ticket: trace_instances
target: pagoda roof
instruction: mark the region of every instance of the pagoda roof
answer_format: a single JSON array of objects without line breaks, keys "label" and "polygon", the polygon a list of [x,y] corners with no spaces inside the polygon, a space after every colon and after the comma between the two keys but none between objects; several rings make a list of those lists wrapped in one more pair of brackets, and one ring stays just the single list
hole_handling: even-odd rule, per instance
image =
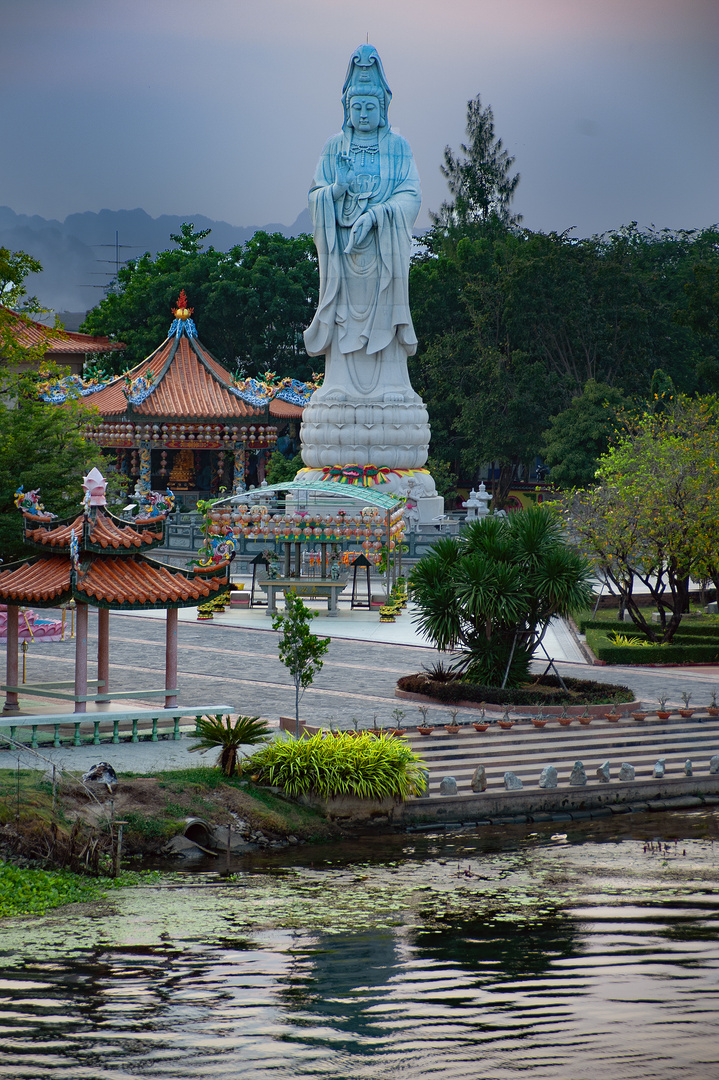
[{"label": "pagoda roof", "polygon": [[232,375],[208,351],[198,339],[191,320],[183,321],[176,319],[167,338],[154,353],[122,377],[117,378],[93,395],[92,403],[104,417],[144,417],[176,421],[180,419],[228,419],[233,421],[263,415],[265,406],[252,407],[231,389]]},{"label": "pagoda roof", "polygon": [[106,482],[98,469],[94,468],[83,479],[84,511],[60,522],[46,512],[36,490],[26,493],[19,487],[15,494],[15,504],[23,513],[25,521],[25,539],[43,551],[29,559],[0,568],[0,602],[47,607],[53,607],[72,599],[84,604],[115,609],[164,609],[196,605],[227,588],[229,562],[222,563],[203,574],[197,574],[148,558],[143,552],[164,541],[164,523],[173,501],[171,494],[149,493],[143,515],[130,525],[106,511]]},{"label": "pagoda roof", "polygon": [[19,345],[25,348],[31,348],[40,345],[46,345],[45,355],[50,358],[71,353],[85,354],[90,353],[105,353],[125,350],[126,346],[123,342],[111,341],[108,337],[54,329],[24,316],[20,317],[9,309],[2,308],[7,317],[7,324],[13,336]]},{"label": "pagoda roof", "polygon": [[135,522],[146,527],[139,529],[107,512],[98,509],[94,519],[81,513],[74,518],[61,521],[49,521],[43,525],[31,527],[37,519],[37,515],[25,514],[25,541],[36,546],[69,553],[71,545],[73,531],[78,538],[82,538],[85,530],[84,546],[90,550],[125,549],[141,549],[148,550],[162,543],[164,539],[164,516],[151,521]]},{"label": "pagoda roof", "polygon": [[140,555],[84,557],[76,573],[70,557],[65,555],[37,555],[28,560],[0,569],[0,600],[6,603],[44,607],[55,607],[71,599],[97,607],[117,609],[163,609],[196,605],[227,588],[226,565],[220,564],[214,576],[188,574],[183,570]]}]

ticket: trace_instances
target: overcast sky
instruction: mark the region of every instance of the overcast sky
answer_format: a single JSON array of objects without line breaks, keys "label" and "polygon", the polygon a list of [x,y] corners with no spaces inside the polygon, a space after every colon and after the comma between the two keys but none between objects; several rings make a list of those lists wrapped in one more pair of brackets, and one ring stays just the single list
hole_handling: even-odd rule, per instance
[{"label": "overcast sky", "polygon": [[35,0],[0,0],[0,202],[21,213],[61,218],[76,211],[143,207],[149,214],[202,214],[238,225],[293,221],[305,205],[309,183],[324,140],[341,127],[340,93],[349,55],[368,36],[380,53],[394,97],[389,120],[411,143],[424,187],[421,225],[446,195],[439,168],[445,143],[456,148],[463,137],[467,100],[478,93],[493,108],[497,130],[522,176],[513,205],[531,229],[562,230],[574,226],[582,236],[633,221],[675,228],[701,227],[719,221],[719,0],[361,0]]}]

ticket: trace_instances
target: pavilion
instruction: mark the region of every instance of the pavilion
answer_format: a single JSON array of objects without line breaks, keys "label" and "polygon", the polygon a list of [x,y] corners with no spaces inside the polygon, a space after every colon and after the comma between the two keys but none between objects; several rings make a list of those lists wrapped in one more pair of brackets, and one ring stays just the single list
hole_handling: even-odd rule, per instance
[{"label": "pavilion", "polygon": [[[105,702],[117,697],[164,695],[166,709],[177,705],[177,616],[179,607],[195,606],[228,589],[229,561],[221,562],[205,572],[190,573],[148,557],[148,552],[164,543],[166,519],[172,508],[173,498],[152,493],[131,525],[107,511],[105,494],[106,482],[96,468],[84,480],[85,497],[79,514],[61,521],[45,511],[35,492],[16,492],[16,504],[24,517],[24,541],[39,550],[36,556],[0,568],[0,600],[7,604],[7,653],[6,684],[0,687],[7,694],[3,713],[19,712],[18,692],[45,698],[73,700],[75,713],[85,713],[87,701]],[[137,690],[114,695],[109,693],[109,610],[132,610],[163,609],[167,611],[165,690]],[[18,686],[18,607],[54,608],[73,600],[76,606],[75,684],[46,683]],[[88,607],[98,609],[97,693],[88,693],[87,663]],[[61,692],[72,685],[73,694]]]},{"label": "pavilion", "polygon": [[[277,441],[277,426],[268,422],[271,415],[285,421],[298,421],[315,385],[267,373],[264,379],[237,379],[202,345],[183,289],[173,310],[174,319],[164,342],[144,361],[123,375],[91,386],[89,402],[98,408],[102,418],[85,433],[107,453],[115,457],[115,470],[138,481],[140,494],[169,486],[173,492],[189,492],[204,498],[214,491],[241,492],[245,487],[253,457],[264,457]],[[89,391],[66,379],[42,386],[43,401],[61,405],[70,395]]]}]

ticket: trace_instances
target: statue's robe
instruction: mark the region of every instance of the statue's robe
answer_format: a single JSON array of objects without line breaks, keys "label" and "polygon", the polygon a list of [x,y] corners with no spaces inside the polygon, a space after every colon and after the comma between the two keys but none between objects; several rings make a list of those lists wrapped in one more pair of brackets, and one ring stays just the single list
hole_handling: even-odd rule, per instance
[{"label": "statue's robe", "polygon": [[[337,154],[350,151],[351,128],[329,138],[322,152],[308,198],[320,268],[320,297],[315,317],[305,333],[305,345],[309,356],[326,355],[325,393],[340,388],[351,395],[371,393],[382,383],[415,399],[406,372],[406,359],[416,351],[417,341],[412,324],[408,296],[408,279],[413,227],[421,204],[420,181],[408,142],[387,128],[378,130],[379,180],[370,196],[347,193],[335,202],[332,189],[336,178]],[[365,212],[371,212],[376,223],[362,243],[345,255],[353,223]]]}]

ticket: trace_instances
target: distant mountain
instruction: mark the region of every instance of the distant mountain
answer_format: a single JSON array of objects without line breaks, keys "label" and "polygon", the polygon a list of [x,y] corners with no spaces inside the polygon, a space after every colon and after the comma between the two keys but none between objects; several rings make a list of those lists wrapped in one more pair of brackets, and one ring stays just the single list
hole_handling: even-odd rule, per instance
[{"label": "distant mountain", "polygon": [[170,233],[179,233],[182,222],[191,221],[197,230],[209,228],[213,231],[205,242],[222,251],[248,240],[258,229],[290,236],[313,230],[306,208],[291,226],[275,223],[250,227],[235,226],[200,215],[164,215],[153,219],[143,209],[77,213],[68,216],[64,221],[17,214],[10,207],[0,206],[0,246],[29,253],[43,264],[43,272],[27,279],[28,292],[37,296],[43,305],[56,311],[83,312],[96,305],[104,295],[103,288],[115,275],[115,235],[117,231],[120,262],[149,251],[153,254],[172,247]]}]

